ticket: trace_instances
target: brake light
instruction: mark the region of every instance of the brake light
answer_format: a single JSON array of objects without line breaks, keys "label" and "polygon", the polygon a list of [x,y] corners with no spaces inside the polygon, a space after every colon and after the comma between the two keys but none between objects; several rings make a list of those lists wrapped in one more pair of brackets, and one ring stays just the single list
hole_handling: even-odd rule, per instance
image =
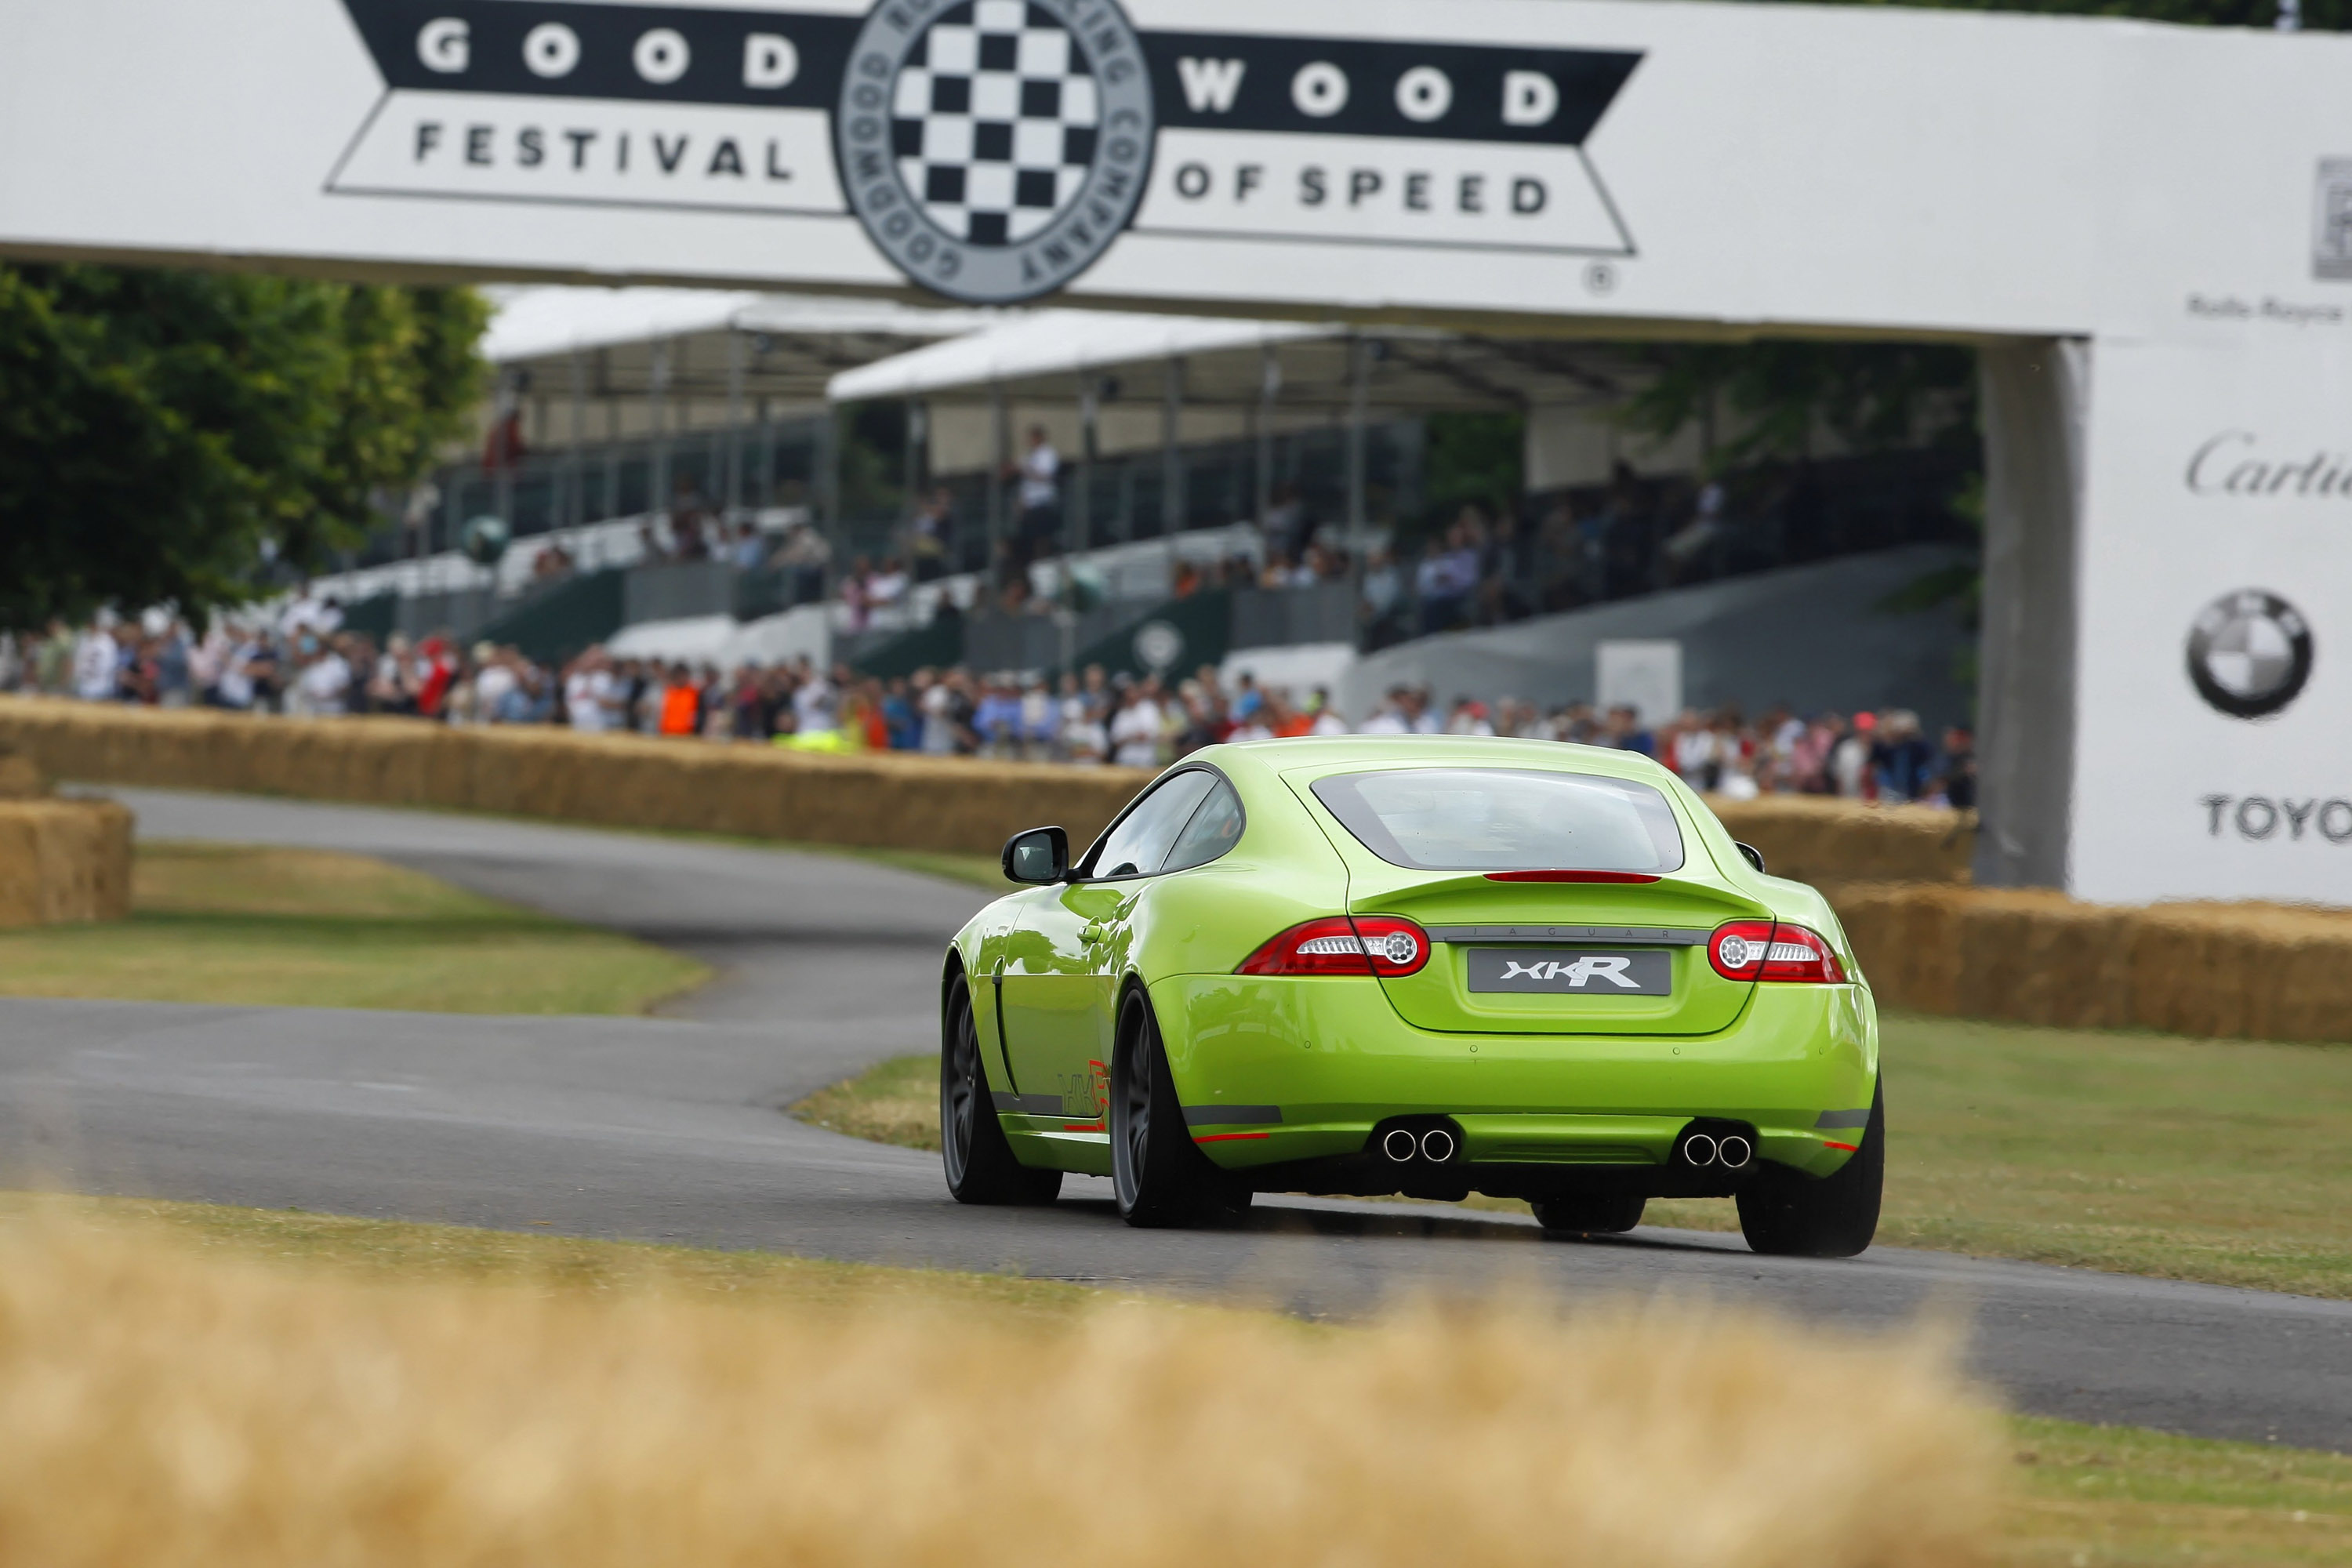
[{"label": "brake light", "polygon": [[1431,943],[1426,932],[1414,922],[1396,917],[1371,916],[1356,918],[1332,917],[1307,921],[1284,931],[1262,946],[1237,968],[1236,973],[1257,976],[1354,975],[1407,976],[1423,969],[1428,959]]},{"label": "brake light", "polygon": [[1609,870],[1569,869],[1563,868],[1495,872],[1486,873],[1486,879],[1505,882],[1606,884],[1618,885],[1641,885],[1655,883],[1661,879],[1657,874]]},{"label": "brake light", "polygon": [[1732,980],[1790,983],[1843,984],[1845,977],[1837,956],[1822,937],[1805,927],[1783,922],[1734,921],[1718,928],[1711,936],[1707,950],[1711,964],[1719,974]]}]

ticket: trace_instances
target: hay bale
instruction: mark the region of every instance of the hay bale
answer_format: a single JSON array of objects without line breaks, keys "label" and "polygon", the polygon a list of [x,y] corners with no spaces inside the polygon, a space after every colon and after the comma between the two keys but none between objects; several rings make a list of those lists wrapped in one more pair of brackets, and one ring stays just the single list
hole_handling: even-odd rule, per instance
[{"label": "hay bale", "polygon": [[2139,938],[2133,956],[2130,1025],[2174,1033],[2311,1041],[2352,1039],[2352,913],[2276,904],[2161,904],[2137,913]]},{"label": "hay bale", "polygon": [[30,758],[0,750],[0,801],[29,800],[44,798],[49,794],[49,782],[40,769]]},{"label": "hay bale", "polygon": [[1904,883],[1829,884],[1822,889],[1845,930],[1864,973],[1881,1005],[1943,1015],[1956,1013],[1959,988],[1958,944],[1956,935],[1960,898],[1958,889]]},{"label": "hay bale", "polygon": [[130,912],[132,815],[113,802],[44,800],[0,802],[0,928],[121,919]]},{"label": "hay bale", "polygon": [[1969,881],[1975,827],[1973,815],[1923,805],[1876,805],[1831,797],[1773,795],[1737,802],[1710,796],[1707,803],[1733,837],[1758,848],[1773,874],[1808,882],[1906,882],[1964,884]]}]

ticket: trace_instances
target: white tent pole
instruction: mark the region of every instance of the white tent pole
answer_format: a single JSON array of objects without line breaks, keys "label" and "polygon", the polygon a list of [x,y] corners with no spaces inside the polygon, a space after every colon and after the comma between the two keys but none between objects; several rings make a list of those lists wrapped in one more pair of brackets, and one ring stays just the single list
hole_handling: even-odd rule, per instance
[{"label": "white tent pole", "polygon": [[754,416],[758,432],[754,447],[756,481],[749,487],[749,503],[756,508],[767,506],[772,499],[774,470],[775,429],[769,395],[763,394],[756,399]]},{"label": "white tent pole", "polygon": [[992,585],[998,568],[996,556],[1004,533],[1005,510],[1004,470],[1011,460],[1010,452],[1011,441],[1007,399],[1001,383],[991,382],[990,403],[992,427],[992,458],[986,491],[987,558],[982,569],[982,583]]},{"label": "white tent pole", "polygon": [[596,351],[595,387],[604,410],[605,441],[602,504],[599,510],[602,519],[619,516],[623,457],[624,414],[622,401],[612,383],[609,348],[601,348]]},{"label": "white tent pole", "polygon": [[654,343],[647,392],[651,445],[648,453],[648,480],[647,512],[657,517],[667,513],[669,475],[667,428],[667,389],[670,363],[670,342],[665,338]]},{"label": "white tent pole", "polygon": [[724,515],[731,524],[741,505],[741,432],[744,420],[744,398],[746,363],[744,335],[731,325],[727,330],[728,364],[728,429],[725,440]]},{"label": "white tent pole", "polygon": [[1161,512],[1171,589],[1173,585],[1177,558],[1177,535],[1183,526],[1186,513],[1183,465],[1179,441],[1184,387],[1184,362],[1180,357],[1169,356],[1163,366],[1162,474]]},{"label": "white tent pole", "polygon": [[826,594],[844,577],[849,564],[845,555],[845,531],[842,519],[839,409],[829,403],[820,412],[814,430],[815,447],[813,456],[814,498],[817,524],[831,545]]},{"label": "white tent pole", "polygon": [[1274,418],[1281,381],[1281,366],[1277,352],[1270,342],[1261,349],[1261,392],[1255,411],[1255,516],[1262,529],[1272,508],[1274,447]]},{"label": "white tent pole", "polygon": [[585,521],[584,469],[586,375],[583,352],[576,347],[569,353],[570,413],[570,446],[566,466],[566,491],[562,516],[566,524],[576,527]]},{"label": "white tent pole", "polygon": [[1079,382],[1078,407],[1080,430],[1076,479],[1069,500],[1067,552],[1072,554],[1088,547],[1093,540],[1091,504],[1094,468],[1097,445],[1096,379],[1082,371]]},{"label": "white tent pole", "polygon": [[1367,524],[1366,474],[1370,344],[1360,337],[1349,338],[1350,395],[1347,447],[1347,517],[1351,553]]},{"label": "white tent pole", "polygon": [[928,437],[928,406],[920,398],[909,398],[906,402],[902,484],[907,515],[909,521],[920,506],[924,478],[922,458]]}]

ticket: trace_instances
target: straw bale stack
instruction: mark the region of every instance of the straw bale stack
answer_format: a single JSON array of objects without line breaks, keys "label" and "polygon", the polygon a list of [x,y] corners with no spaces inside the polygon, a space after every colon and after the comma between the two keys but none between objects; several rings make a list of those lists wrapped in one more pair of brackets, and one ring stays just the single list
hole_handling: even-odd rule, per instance
[{"label": "straw bale stack", "polygon": [[895,754],[815,754],[761,746],[709,745],[632,735],[590,736],[543,727],[457,729],[408,719],[262,720],[207,711],[146,710],[0,697],[0,741],[58,778],[468,810],[599,824],[858,846],[992,853],[1020,827],[1060,822],[1082,843],[1100,829],[1149,776],[1137,770],[951,760]]},{"label": "straw bale stack", "polygon": [[[0,698],[0,795],[15,778],[55,777],[477,811],[596,824],[851,846],[991,853],[1020,827],[1059,822],[1079,844],[1091,838],[1147,779],[1143,772],[886,754],[834,755],[530,727],[460,729],[395,718],[299,721]],[[1838,910],[1883,1005],[1941,1014],[2071,1027],[2145,1027],[2184,1034],[2303,1040],[2352,1040],[2352,914],[2252,905],[2164,905],[2135,910],[2082,904],[2053,891],[1969,887],[1971,824],[1948,811],[1807,798],[1712,803],[1734,836],[1759,847],[1772,872],[1822,886]],[[66,818],[103,808],[35,802],[0,847],[0,924],[121,914],[128,896],[128,819]],[[65,843],[88,844],[71,872],[26,868],[62,866]]]},{"label": "straw bale stack", "polygon": [[2306,1041],[2352,1041],[2352,912],[2252,904],[2161,904],[2142,908],[2087,905],[2053,891],[1878,883],[1826,886],[1882,1006],[2063,1027],[2145,1028],[2180,1035]]},{"label": "straw bale stack", "polygon": [[128,810],[114,803],[55,800],[0,800],[0,929],[123,918],[130,910],[132,816]]},{"label": "straw bale stack", "polygon": [[1969,880],[1975,826],[1973,816],[1925,805],[1876,806],[1832,797],[1768,795],[1742,802],[1712,795],[1707,802],[1734,837],[1759,849],[1772,874],[1809,882],[1837,880],[1965,884]]}]

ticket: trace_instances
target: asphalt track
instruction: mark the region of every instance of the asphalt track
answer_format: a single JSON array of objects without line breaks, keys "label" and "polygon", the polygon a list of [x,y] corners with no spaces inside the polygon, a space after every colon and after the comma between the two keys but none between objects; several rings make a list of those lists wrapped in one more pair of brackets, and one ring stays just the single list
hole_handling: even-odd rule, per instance
[{"label": "asphalt track", "polygon": [[[1354,1313],[1399,1290],[1482,1291],[1519,1280],[1581,1297],[1709,1297],[1877,1332],[1938,1313],[1966,1325],[1971,1363],[2024,1410],[2084,1419],[2352,1451],[2352,1304],[1887,1248],[1840,1262],[1758,1258],[1732,1237],[1651,1229],[1601,1244],[1545,1243],[1530,1225],[1439,1207],[1268,1198],[1242,1227],[1213,1232],[1137,1232],[1117,1223],[1102,1181],[1073,1178],[1049,1211],[965,1210],[947,1198],[933,1157],[841,1138],[791,1121],[781,1108],[877,1058],[933,1047],[940,943],[986,897],[975,889],[839,858],[457,816],[127,790],[146,837],[308,845],[383,856],[488,893],[640,934],[719,963],[722,978],[659,1019],[494,1017],[0,999],[0,1160],[80,1189],[975,1269],[1260,1300],[1306,1313]],[[1900,1084],[1892,1092],[1893,1159],[1900,1160]]]}]

